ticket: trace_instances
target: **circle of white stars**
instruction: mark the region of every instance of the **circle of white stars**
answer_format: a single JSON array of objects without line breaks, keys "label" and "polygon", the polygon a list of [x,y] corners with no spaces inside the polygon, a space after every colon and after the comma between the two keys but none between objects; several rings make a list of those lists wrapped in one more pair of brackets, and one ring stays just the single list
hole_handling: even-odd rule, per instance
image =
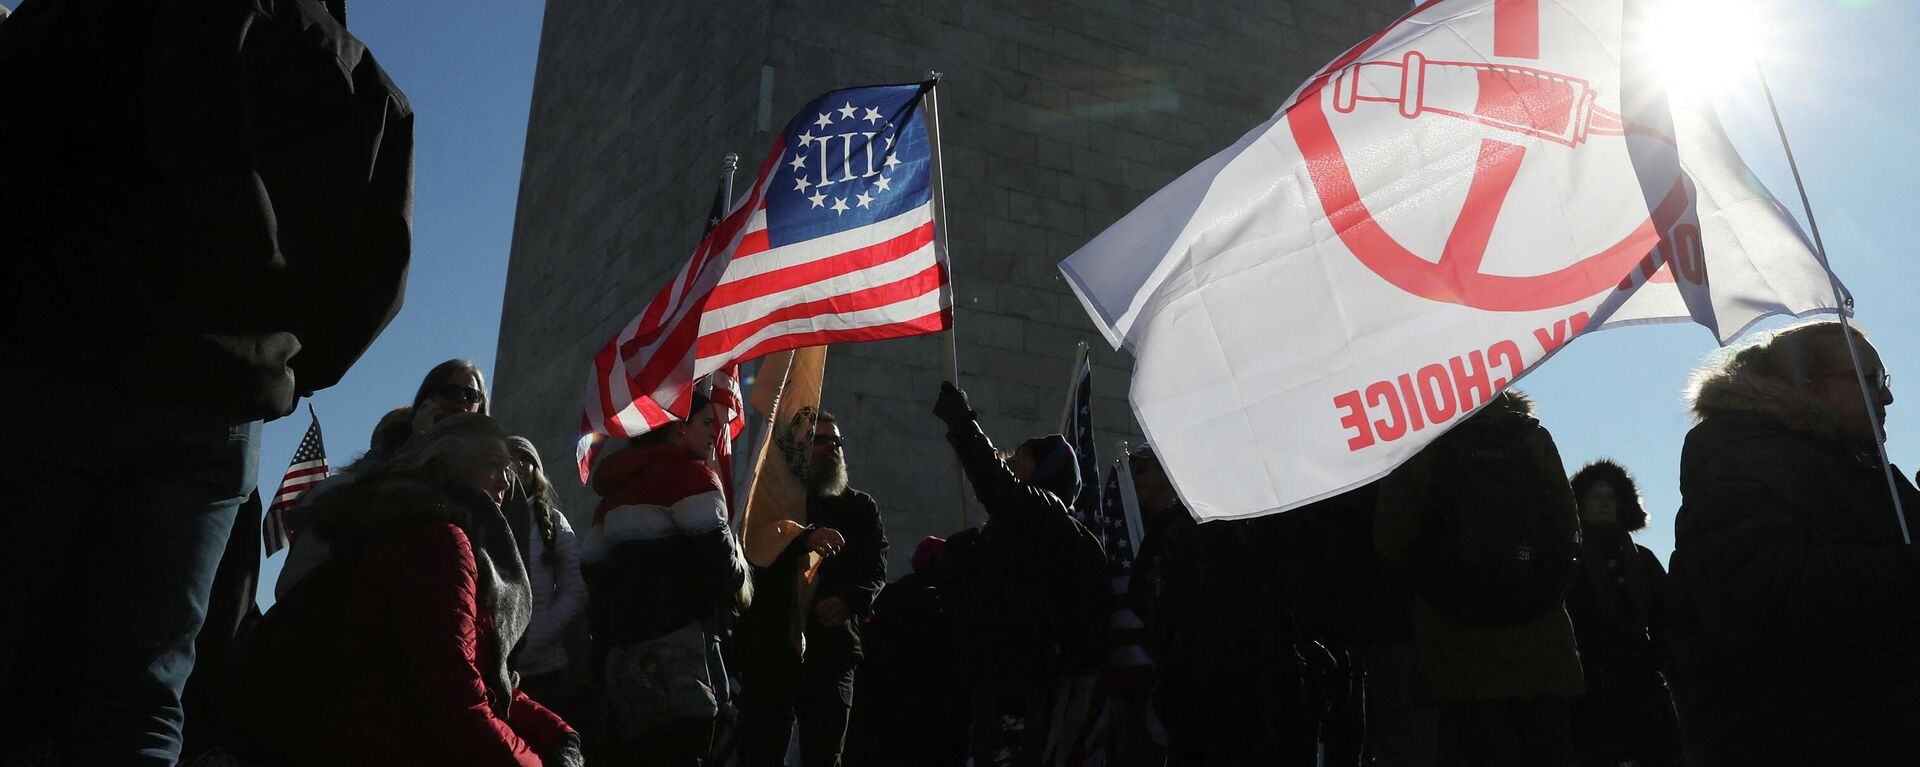
[{"label": "circle of white stars", "polygon": [[[819,191],[806,176],[808,158],[804,151],[816,141],[827,141],[829,137],[815,137],[809,130],[798,136],[800,147],[787,164],[794,173],[794,190],[806,196],[811,188],[812,194],[805,197],[810,203],[809,209],[827,208],[839,216],[855,208],[869,208],[881,193],[890,191],[891,179],[886,174],[902,163],[891,149],[894,142],[893,136],[884,136],[885,170],[871,183],[873,194],[864,192],[848,197],[831,197]],[[820,130],[838,123],[865,121],[870,127],[884,122],[884,128],[894,127],[878,110],[871,107],[856,107],[849,100],[840,107],[818,113],[813,125]]]}]

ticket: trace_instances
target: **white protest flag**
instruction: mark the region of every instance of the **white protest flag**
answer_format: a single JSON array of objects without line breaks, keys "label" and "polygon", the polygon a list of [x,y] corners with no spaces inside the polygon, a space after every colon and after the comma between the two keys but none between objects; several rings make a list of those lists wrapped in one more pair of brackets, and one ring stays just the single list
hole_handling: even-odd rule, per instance
[{"label": "white protest flag", "polygon": [[[1171,184],[1062,263],[1061,268],[1099,327],[1137,358],[1131,400],[1144,430],[1193,513],[1202,519],[1244,517],[1285,510],[1359,486],[1385,474],[1587,329],[1613,324],[1710,319],[1722,339],[1768,312],[1805,313],[1832,306],[1824,271],[1765,193],[1732,190],[1731,149],[1687,159],[1713,167],[1695,194],[1675,160],[1712,131],[1680,118],[1681,141],[1667,128],[1665,96],[1636,81],[1632,104],[1622,104],[1623,0],[1439,0],[1422,4],[1309,79],[1272,119]],[[1712,274],[1695,288],[1638,267],[1688,225],[1703,246],[1667,252],[1694,256],[1685,273]],[[1764,243],[1745,240],[1761,228],[1747,218],[1770,221]]]},{"label": "white protest flag", "polygon": [[[1620,288],[1633,294],[1608,316],[1600,328],[1691,320],[1707,328],[1723,346],[1769,315],[1802,316],[1839,311],[1835,296],[1850,295],[1828,269],[1786,209],[1762,185],[1735,151],[1711,105],[1700,95],[1674,92],[1670,100],[1674,143],[1664,153],[1635,158],[1643,176],[1661,176],[1655,169],[1677,161],[1689,206],[1681,212],[1668,237],[1631,272]],[[1634,283],[1646,283],[1633,291]]]}]

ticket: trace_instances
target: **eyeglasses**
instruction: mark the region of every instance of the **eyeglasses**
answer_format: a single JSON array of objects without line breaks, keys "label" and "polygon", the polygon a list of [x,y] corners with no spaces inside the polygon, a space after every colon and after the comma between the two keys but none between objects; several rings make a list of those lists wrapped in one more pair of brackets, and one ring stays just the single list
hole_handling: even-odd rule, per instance
[{"label": "eyeglasses", "polygon": [[816,446],[825,445],[831,445],[837,447],[844,447],[845,443],[845,439],[840,435],[834,434],[816,434],[811,436],[811,444]]},{"label": "eyeglasses", "polygon": [[446,384],[437,388],[433,393],[434,398],[445,401],[455,401],[472,404],[480,404],[484,399],[484,394],[477,388],[460,384]]},{"label": "eyeglasses", "polygon": [[[1869,383],[1877,383],[1881,392],[1891,392],[1891,385],[1892,377],[1890,373],[1881,371],[1874,373],[1870,373],[1865,377]],[[1859,376],[1854,370],[1830,373],[1814,376],[1815,379],[1827,379],[1838,378],[1855,379]]]}]

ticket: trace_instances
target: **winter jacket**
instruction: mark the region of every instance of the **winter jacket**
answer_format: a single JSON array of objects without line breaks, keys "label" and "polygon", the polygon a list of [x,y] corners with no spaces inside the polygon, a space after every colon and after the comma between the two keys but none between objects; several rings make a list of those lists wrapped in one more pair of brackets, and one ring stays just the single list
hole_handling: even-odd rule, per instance
[{"label": "winter jacket", "polygon": [[873,604],[872,620],[865,628],[864,660],[859,670],[844,756],[847,767],[892,767],[896,765],[923,765],[927,767],[959,767],[966,762],[969,713],[965,681],[957,658],[962,650],[958,612],[948,597],[946,566],[936,565],[928,572],[914,572],[885,587]]},{"label": "winter jacket", "polygon": [[[0,101],[7,125],[0,151],[0,304],[0,347],[56,365],[247,421],[290,414],[297,397],[334,385],[397,312],[401,303],[410,251],[413,116],[406,100],[362,45],[316,0],[226,0],[177,4],[59,0],[27,3],[0,28],[0,71],[33,74],[10,79]],[[105,347],[114,354],[78,353]]]},{"label": "winter jacket", "polygon": [[[1880,750],[1897,743],[1904,758],[1912,754],[1911,735],[1920,729],[1920,551],[1904,544],[1875,446],[1848,441],[1822,402],[1769,378],[1721,372],[1704,379],[1691,406],[1699,422],[1687,435],[1681,458],[1682,507],[1678,512],[1668,585],[1673,619],[1674,690],[1689,756],[1699,765],[1811,764],[1823,759],[1852,759],[1849,763],[1896,763]],[[1911,526],[1920,496],[1895,470]]]},{"label": "winter jacket", "polygon": [[[855,668],[863,657],[859,624],[872,613],[873,601],[885,585],[888,543],[876,501],[868,494],[850,488],[833,497],[808,496],[806,512],[809,529],[827,528],[840,532],[847,544],[838,554],[822,561],[816,575],[814,596],[808,609],[831,597],[844,600],[853,616],[837,627],[826,627],[809,613],[805,625],[807,664],[841,670]],[[795,604],[792,599],[761,599],[743,616],[735,632],[734,645],[742,672],[770,663],[796,662],[787,634]],[[763,594],[790,593],[808,550],[805,535],[799,535],[769,568],[754,568],[755,591]]]},{"label": "winter jacket", "polygon": [[610,647],[658,638],[691,623],[699,623],[712,635],[742,609],[750,592],[747,563],[728,523],[728,512],[716,474],[691,452],[667,443],[624,448],[603,458],[590,475],[590,485],[602,498],[583,544],[582,568],[590,593],[589,619],[593,629],[596,677]]},{"label": "winter jacket", "polygon": [[327,544],[330,556],[295,585],[244,641],[233,700],[241,753],[272,762],[306,765],[364,764],[373,765],[451,764],[538,767],[562,750],[577,755],[577,736],[559,718],[518,691],[506,657],[526,627],[529,598],[522,566],[497,508],[475,489],[401,478],[361,480],[338,491],[315,511],[314,525],[295,545]]},{"label": "winter jacket", "polygon": [[1090,581],[1081,574],[1075,557],[1084,531],[1071,517],[1067,505],[1055,491],[1019,481],[998,457],[990,440],[972,420],[951,428],[946,436],[958,454],[967,477],[988,516],[972,556],[974,569],[961,596],[970,669],[977,679],[1004,676],[1051,679],[1052,674],[1070,670],[1062,666],[1080,664],[1079,636],[1089,607],[1097,609],[1103,635],[1105,616],[1111,612],[1111,587],[1102,561]]},{"label": "winter jacket", "polygon": [[550,510],[555,537],[551,550],[536,527],[529,536],[526,562],[532,596],[532,618],[519,656],[517,670],[525,676],[563,670],[568,664],[565,642],[573,626],[586,615],[587,603],[587,588],[581,574],[581,563],[577,538],[565,515],[557,510]]},{"label": "winter jacket", "polygon": [[1629,535],[1645,528],[1648,519],[1635,484],[1622,465],[1603,459],[1586,465],[1569,480],[1578,498],[1603,481],[1613,486],[1616,524],[1584,528],[1579,567],[1567,590],[1567,609],[1576,631],[1587,691],[1571,704],[1572,737],[1586,764],[1614,764],[1636,760],[1654,763],[1676,762],[1680,749],[1677,715],[1663,673],[1668,660],[1665,570],[1653,552],[1634,543]]},{"label": "winter jacket", "polygon": [[[1462,625],[1434,608],[1415,592],[1409,599],[1419,697],[1426,702],[1501,700],[1575,696],[1583,691],[1583,678],[1572,627],[1563,604],[1537,617],[1510,626],[1482,627]],[[1422,526],[1430,513],[1435,465],[1446,444],[1443,440],[1421,452],[1381,482],[1376,502],[1374,542],[1385,576],[1410,581],[1419,577],[1414,567]],[[1578,524],[1574,503],[1559,454],[1548,432],[1530,426],[1525,436],[1542,481],[1558,508],[1553,518],[1566,520],[1565,538],[1571,540]],[[1473,417],[1494,422],[1531,421],[1533,405],[1523,397],[1509,391]]]}]

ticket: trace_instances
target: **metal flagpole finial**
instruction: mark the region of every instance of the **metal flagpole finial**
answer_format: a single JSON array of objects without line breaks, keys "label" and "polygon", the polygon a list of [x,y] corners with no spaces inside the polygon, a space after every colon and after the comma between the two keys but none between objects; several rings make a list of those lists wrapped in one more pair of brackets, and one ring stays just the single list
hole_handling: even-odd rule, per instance
[{"label": "metal flagpole finial", "polygon": [[737,170],[740,158],[737,153],[729,152],[723,156],[723,169],[729,172]]},{"label": "metal flagpole finial", "polygon": [[938,82],[943,76],[942,72],[935,70],[928,70],[927,75],[927,79],[931,81]]}]

